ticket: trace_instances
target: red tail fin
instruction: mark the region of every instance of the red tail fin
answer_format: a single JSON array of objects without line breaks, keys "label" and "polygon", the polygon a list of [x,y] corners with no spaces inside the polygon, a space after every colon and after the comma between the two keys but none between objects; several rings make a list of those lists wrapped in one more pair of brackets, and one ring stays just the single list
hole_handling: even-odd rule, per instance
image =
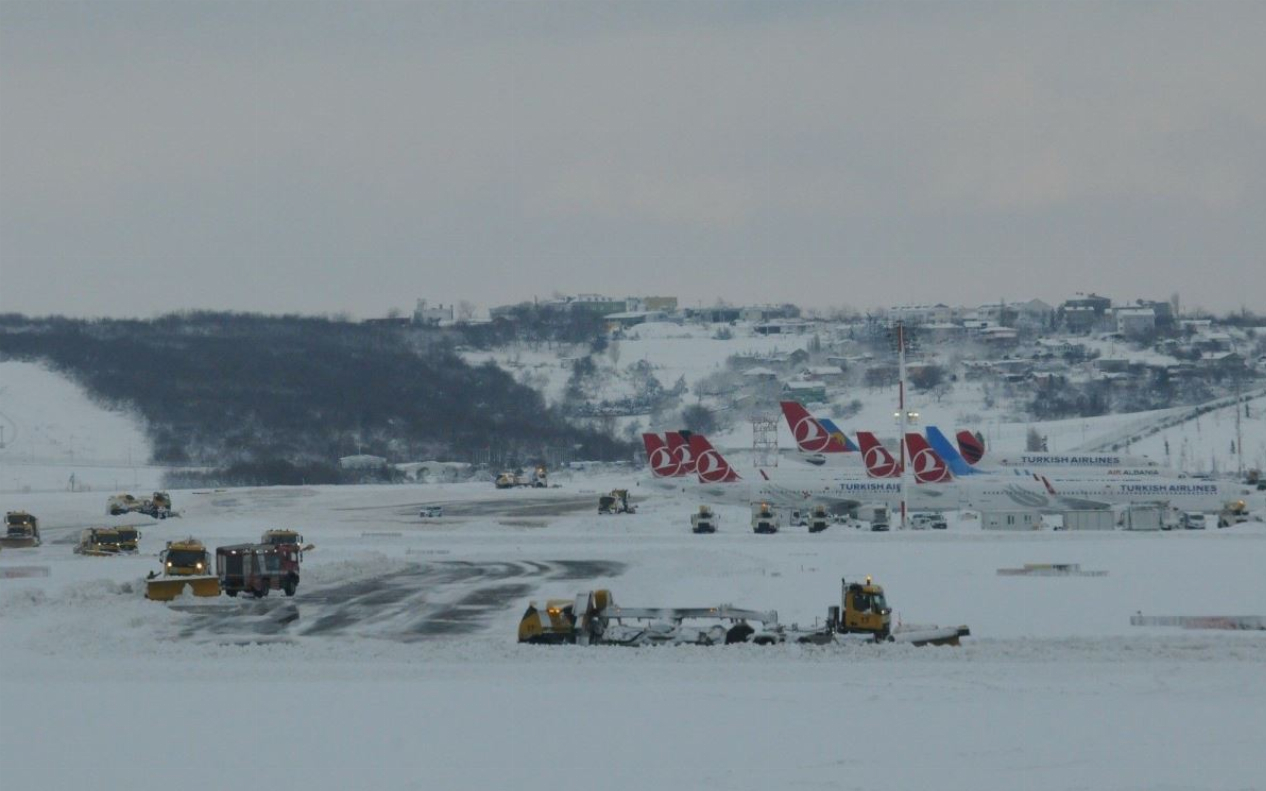
[{"label": "red tail fin", "polygon": [[784,415],[800,450],[809,453],[845,453],[847,449],[840,437],[833,435],[798,402],[785,401],[780,403]]},{"label": "red tail fin", "polygon": [[960,430],[956,435],[957,442],[960,454],[968,464],[975,465],[982,459],[985,452],[985,448],[983,443],[976,435],[964,430]]},{"label": "red tail fin", "polygon": [[649,433],[643,433],[643,439],[650,467],[654,476],[658,478],[667,477],[674,477],[680,474],[680,465],[673,457],[667,445],[657,434]]},{"label": "red tail fin", "polygon": [[868,473],[871,477],[884,478],[896,477],[900,475],[900,466],[897,461],[872,433],[859,431],[856,434],[858,441]]},{"label": "red tail fin", "polygon": [[916,482],[921,483],[940,483],[952,480],[952,475],[946,463],[931,447],[923,436],[917,433],[911,432],[906,435],[907,446],[909,453],[910,461]]},{"label": "red tail fin", "polygon": [[679,468],[675,475],[682,476],[696,473],[697,454],[692,451],[689,441],[690,433],[685,431],[679,432],[667,432],[666,437],[669,451],[674,461],[678,464]]},{"label": "red tail fin", "polygon": [[711,445],[705,437],[694,433],[689,438],[689,446],[696,460],[696,472],[701,483],[726,483],[741,480],[738,475],[724,458]]}]

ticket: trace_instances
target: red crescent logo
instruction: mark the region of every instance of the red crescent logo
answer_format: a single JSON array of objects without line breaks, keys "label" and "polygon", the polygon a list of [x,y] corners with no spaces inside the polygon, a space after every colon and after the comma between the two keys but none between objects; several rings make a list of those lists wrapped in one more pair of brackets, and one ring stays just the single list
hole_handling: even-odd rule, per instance
[{"label": "red crescent logo", "polygon": [[946,479],[948,470],[942,464],[934,452],[929,449],[925,448],[915,454],[912,461],[917,476],[921,479],[931,482],[939,482]]},{"label": "red crescent logo", "polygon": [[678,465],[678,472],[686,472],[690,471],[692,464],[694,460],[689,447],[685,445],[680,445],[674,452],[676,461]]},{"label": "red crescent logo", "polygon": [[829,443],[830,437],[822,429],[815,419],[810,416],[805,416],[793,427],[793,434],[798,444],[806,451],[815,452],[823,450]]},{"label": "red crescent logo", "polygon": [[650,458],[650,464],[655,475],[662,477],[671,477],[675,475],[679,469],[679,465],[675,463],[671,455],[667,449],[662,447],[655,449]]},{"label": "red crescent logo", "polygon": [[897,473],[897,462],[880,446],[873,446],[864,453],[864,459],[868,472],[874,477],[891,477]]},{"label": "red crescent logo", "polygon": [[697,471],[700,479],[706,482],[722,482],[726,476],[726,469],[722,460],[714,450],[708,450],[699,456]]}]

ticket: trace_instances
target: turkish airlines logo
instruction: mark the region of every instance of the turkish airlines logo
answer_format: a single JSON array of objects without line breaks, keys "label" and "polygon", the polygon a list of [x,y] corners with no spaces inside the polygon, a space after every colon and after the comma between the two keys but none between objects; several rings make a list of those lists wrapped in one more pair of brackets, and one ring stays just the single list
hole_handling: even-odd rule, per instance
[{"label": "turkish airlines logo", "polygon": [[671,454],[666,448],[661,447],[655,449],[650,458],[650,464],[655,475],[661,477],[671,477],[677,474],[680,466],[673,458]]},{"label": "turkish airlines logo", "polygon": [[682,445],[674,450],[676,462],[678,466],[676,471],[678,474],[691,471],[694,460],[688,445]]},{"label": "turkish airlines logo", "polygon": [[699,456],[697,470],[700,480],[710,483],[724,482],[729,472],[728,464],[723,460],[715,450],[708,450]]},{"label": "turkish airlines logo", "polygon": [[864,455],[864,461],[868,471],[873,477],[894,477],[898,471],[898,466],[896,461],[883,447],[875,445],[868,449]]},{"label": "turkish airlines logo", "polygon": [[829,443],[830,437],[812,416],[807,415],[798,421],[793,430],[793,434],[799,446],[805,451],[816,452],[823,450]]},{"label": "turkish airlines logo", "polygon": [[913,455],[912,462],[917,480],[924,482],[942,482],[948,479],[949,475],[948,469],[931,449],[923,448]]}]

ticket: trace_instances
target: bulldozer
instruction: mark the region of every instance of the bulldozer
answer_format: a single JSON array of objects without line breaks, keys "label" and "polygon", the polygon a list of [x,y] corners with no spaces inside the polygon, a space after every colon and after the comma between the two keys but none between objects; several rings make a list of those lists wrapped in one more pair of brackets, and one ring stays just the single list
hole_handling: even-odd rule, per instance
[{"label": "bulldozer", "polygon": [[755,533],[762,534],[773,534],[779,531],[781,524],[780,516],[770,503],[766,502],[752,503],[751,525]]},{"label": "bulldozer", "polygon": [[74,553],[92,556],[107,556],[121,554],[135,554],[141,534],[133,525],[116,528],[87,528],[81,532],[79,542],[74,549]]},{"label": "bulldozer", "polygon": [[162,601],[169,601],[181,595],[187,585],[195,597],[215,597],[221,594],[220,580],[212,571],[209,554],[204,544],[198,540],[190,537],[185,539],[169,541],[160,556],[162,575],[151,572],[146,581],[146,598]]},{"label": "bulldozer", "polygon": [[700,505],[696,513],[691,515],[691,528],[693,533],[700,534],[708,534],[715,533],[717,529],[718,518],[711,508],[706,505]]},{"label": "bulldozer", "polygon": [[39,530],[38,518],[24,511],[12,511],[6,513],[5,524],[6,529],[4,535],[0,537],[0,547],[17,548],[28,548],[40,546],[42,542]]},{"label": "bulldozer", "polygon": [[636,513],[636,506],[629,503],[629,491],[625,489],[617,489],[599,497],[598,510],[599,515],[605,514]]}]

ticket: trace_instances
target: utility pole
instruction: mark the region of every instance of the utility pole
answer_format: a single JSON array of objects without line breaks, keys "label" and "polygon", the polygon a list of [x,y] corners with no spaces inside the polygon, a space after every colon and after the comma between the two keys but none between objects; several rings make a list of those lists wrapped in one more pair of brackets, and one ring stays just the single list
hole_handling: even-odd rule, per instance
[{"label": "utility pole", "polygon": [[897,346],[899,373],[899,410],[898,414],[899,432],[899,462],[901,495],[900,512],[900,529],[905,530],[907,526],[908,504],[908,474],[906,433],[907,429],[907,410],[905,401],[906,379],[906,362],[907,336],[903,320],[898,320],[893,324],[892,335]]},{"label": "utility pole", "polygon": [[1241,421],[1241,402],[1242,398],[1241,389],[1241,372],[1237,369],[1235,373],[1235,414],[1236,436],[1237,471],[1237,479],[1242,482],[1244,479],[1243,456],[1242,449],[1243,445]]}]

